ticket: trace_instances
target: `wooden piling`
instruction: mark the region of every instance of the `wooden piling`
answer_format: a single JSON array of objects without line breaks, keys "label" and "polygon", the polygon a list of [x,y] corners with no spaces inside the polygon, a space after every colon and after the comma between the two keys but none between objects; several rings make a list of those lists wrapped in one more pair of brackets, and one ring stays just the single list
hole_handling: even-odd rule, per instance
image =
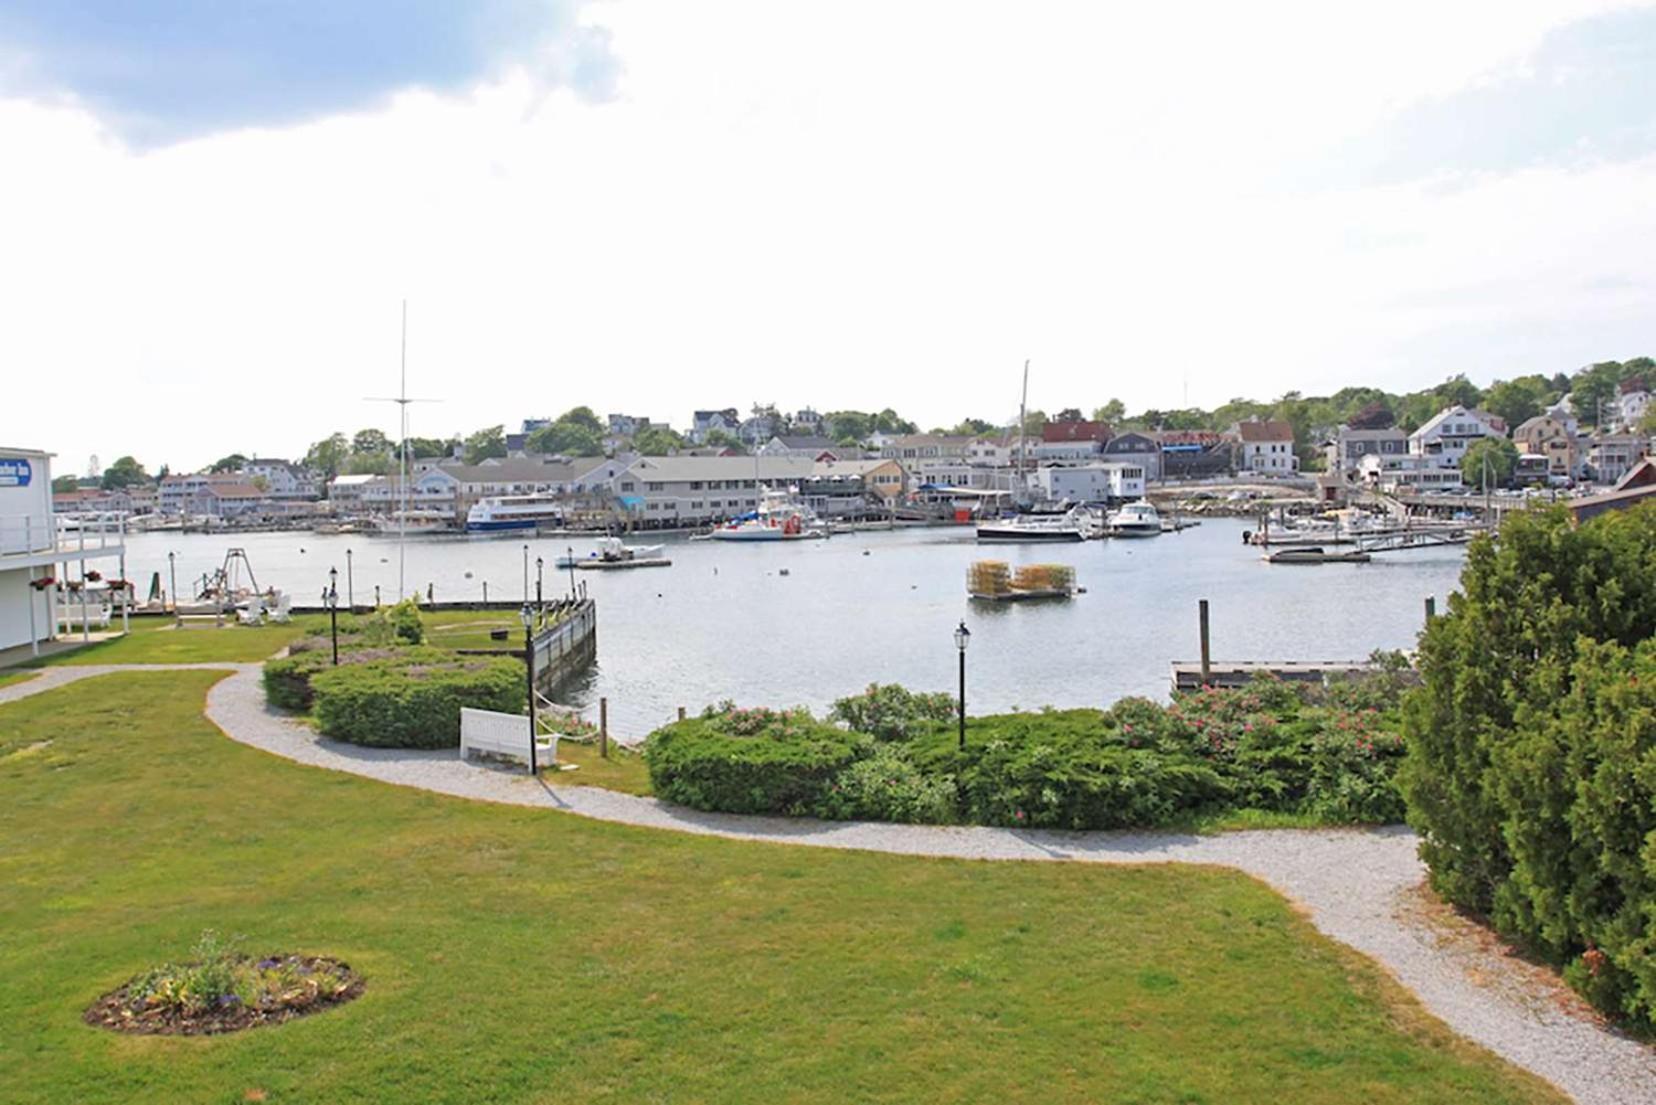
[{"label": "wooden piling", "polygon": [[1199,622],[1200,644],[1201,670],[1202,682],[1205,687],[1211,685],[1210,631],[1209,622],[1209,601],[1203,598],[1199,603]]},{"label": "wooden piling", "polygon": [[677,720],[681,722],[686,720],[686,708],[680,705],[677,709]]},{"label": "wooden piling", "polygon": [[609,753],[607,710],[607,697],[601,697],[599,705],[599,732],[601,757],[608,759]]},{"label": "wooden piling", "polygon": [[1428,596],[1424,599],[1425,619],[1428,625],[1435,615],[1435,596]]}]

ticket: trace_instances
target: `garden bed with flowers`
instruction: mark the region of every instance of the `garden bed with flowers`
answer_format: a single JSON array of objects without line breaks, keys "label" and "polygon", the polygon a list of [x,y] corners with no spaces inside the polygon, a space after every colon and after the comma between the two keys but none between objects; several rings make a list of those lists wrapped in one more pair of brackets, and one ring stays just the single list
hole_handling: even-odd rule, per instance
[{"label": "garden bed with flowers", "polygon": [[201,1035],[226,1033],[286,1021],[350,1001],[362,993],[366,981],[346,964],[327,957],[286,954],[258,958],[242,953],[210,932],[203,935],[191,960],[155,967],[95,1001],[83,1016],[88,1024],[126,1033],[153,1035]]},{"label": "garden bed with flowers", "polygon": [[1148,828],[1220,821],[1233,814],[1275,815],[1298,824],[1363,824],[1401,821],[1405,809],[1394,778],[1404,750],[1396,708],[1406,673],[1394,665],[1388,672],[1308,689],[1266,679],[1237,690],[1203,689],[1165,705],[1134,697],[1106,709],[1041,710],[970,718],[962,749],[950,697],[878,686],[839,702],[825,719],[804,710],[741,709],[726,703],[653,733],[645,748],[655,795],[703,810],[902,822],[1084,829]]}]

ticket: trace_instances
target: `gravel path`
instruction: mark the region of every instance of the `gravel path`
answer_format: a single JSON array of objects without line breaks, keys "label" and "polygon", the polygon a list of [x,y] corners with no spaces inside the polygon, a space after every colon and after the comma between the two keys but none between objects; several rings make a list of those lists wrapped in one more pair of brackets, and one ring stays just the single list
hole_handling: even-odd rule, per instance
[{"label": "gravel path", "polygon": [[190,665],[95,665],[51,668],[33,680],[0,689],[1,704],[90,676],[132,670],[215,669],[235,672],[209,691],[205,715],[233,739],[298,762],[458,797],[552,808],[601,820],[745,840],[954,858],[1115,863],[1204,863],[1234,868],[1261,879],[1302,907],[1319,931],[1377,960],[1453,1030],[1560,1087],[1581,1105],[1656,1103],[1656,1051],[1608,1029],[1549,973],[1518,962],[1482,930],[1454,919],[1419,891],[1424,875],[1413,834],[1403,829],[1239,832],[1208,836],[1150,833],[1082,833],[815,821],[708,814],[592,787],[556,787],[515,772],[462,763],[452,751],[373,749],[330,741],[266,707],[257,664],[198,664]]}]

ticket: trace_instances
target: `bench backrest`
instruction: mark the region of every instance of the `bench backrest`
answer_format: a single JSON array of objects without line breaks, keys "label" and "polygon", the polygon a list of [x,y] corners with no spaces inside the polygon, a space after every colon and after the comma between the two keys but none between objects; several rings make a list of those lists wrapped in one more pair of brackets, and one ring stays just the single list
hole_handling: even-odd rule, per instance
[{"label": "bench backrest", "polygon": [[[461,757],[465,757],[474,751],[513,757],[527,763],[529,758],[530,725],[528,716],[466,707],[461,707]],[[548,760],[556,757],[556,735],[551,738]]]}]

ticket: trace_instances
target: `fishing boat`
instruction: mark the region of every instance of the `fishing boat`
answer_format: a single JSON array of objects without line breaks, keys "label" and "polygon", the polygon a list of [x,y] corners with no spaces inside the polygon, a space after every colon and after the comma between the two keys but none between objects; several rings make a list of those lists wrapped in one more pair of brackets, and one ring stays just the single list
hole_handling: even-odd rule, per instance
[{"label": "fishing boat", "polygon": [[558,527],[563,524],[563,503],[556,495],[519,495],[483,498],[468,510],[465,529],[468,534],[484,535],[501,533],[532,532],[542,526]]},{"label": "fishing boat", "polygon": [[1163,531],[1162,520],[1154,506],[1147,502],[1132,502],[1124,505],[1107,516],[1106,522],[1109,534],[1115,537],[1142,537],[1159,536]]},{"label": "fishing boat", "polygon": [[1082,508],[1077,507],[1061,512],[1025,513],[1006,518],[980,521],[976,529],[976,537],[979,543],[1066,543],[1084,541],[1092,529],[1091,520]]},{"label": "fishing boat", "polygon": [[746,513],[715,529],[708,535],[710,539],[724,541],[782,541],[826,538],[827,530],[819,518],[792,493],[768,489],[763,494],[756,510]]},{"label": "fishing boat", "polygon": [[453,528],[452,515],[444,511],[428,508],[400,510],[372,519],[373,531],[381,535],[396,535],[403,533],[414,535],[450,532]]}]

